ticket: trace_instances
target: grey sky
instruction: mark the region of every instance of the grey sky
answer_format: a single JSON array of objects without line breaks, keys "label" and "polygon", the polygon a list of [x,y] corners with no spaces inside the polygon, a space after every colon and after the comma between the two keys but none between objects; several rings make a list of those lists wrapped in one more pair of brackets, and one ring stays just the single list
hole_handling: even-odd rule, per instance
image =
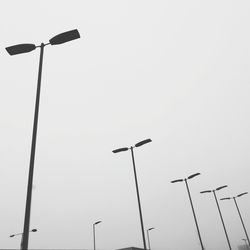
[{"label": "grey sky", "polygon": [[[31,228],[38,228],[39,232],[30,235],[30,248],[92,248],[92,223],[98,220],[104,221],[97,226],[97,249],[116,249],[129,246],[142,247],[142,243],[131,158],[129,152],[114,155],[111,151],[117,147],[130,146],[143,139],[152,138],[152,143],[136,149],[135,153],[145,228],[153,227],[158,228],[150,232],[152,250],[179,249],[200,250],[199,242],[184,184],[169,184],[172,179],[183,178],[196,172],[203,174],[189,182],[204,244],[207,249],[227,249],[227,244],[214,200],[212,195],[199,195],[200,190],[211,189],[226,184],[230,187],[219,192],[218,197],[231,196],[250,190],[249,178],[250,124],[249,114],[250,68],[249,1],[214,0],[210,1],[181,0],[173,1],[81,1],[2,1],[0,20],[2,48],[0,52],[1,73],[0,98],[1,127],[0,132],[1,197],[0,230],[0,248],[19,248],[20,238],[7,238],[10,234],[22,231],[23,223],[38,64],[39,52],[10,57],[3,48],[20,43],[37,43],[46,42],[56,34],[77,28],[82,38],[60,46],[49,46],[45,48],[32,206]],[[245,236],[232,200],[220,203],[233,249]],[[247,227],[250,231],[249,197],[245,196],[238,201]]]}]

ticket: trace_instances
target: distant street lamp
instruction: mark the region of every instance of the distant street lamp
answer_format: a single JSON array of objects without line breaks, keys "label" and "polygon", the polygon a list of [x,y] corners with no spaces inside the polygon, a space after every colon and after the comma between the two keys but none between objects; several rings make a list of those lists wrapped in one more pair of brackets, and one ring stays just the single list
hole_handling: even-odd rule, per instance
[{"label": "distant street lamp", "polygon": [[134,155],[133,148],[135,147],[139,147],[152,141],[151,139],[147,139],[140,142],[139,142],[133,146],[129,147],[131,148],[126,147],[117,149],[112,151],[113,153],[117,153],[129,150],[130,149],[131,151],[133,167],[134,173],[135,181],[137,196],[139,211],[141,226],[142,235],[143,241],[144,250],[148,249],[146,247],[145,235],[144,231],[143,220],[141,208],[139,192],[137,177],[136,170]]},{"label": "distant street lamp", "polygon": [[[8,237],[16,237],[14,236],[22,235],[21,244],[21,248],[22,250],[23,240],[23,233],[16,233],[18,234],[13,234]],[[33,229],[28,232],[37,232],[37,229]]]},{"label": "distant street lamp", "polygon": [[201,237],[200,232],[198,225],[197,219],[196,217],[194,208],[193,203],[192,201],[190,192],[187,180],[191,179],[199,175],[200,175],[200,173],[197,173],[193,174],[184,179],[179,179],[171,181],[171,183],[181,182],[185,181],[186,186],[190,202],[194,218],[198,234],[201,246],[201,249],[204,250],[204,248]]},{"label": "distant street lamp", "polygon": [[247,239],[241,239],[245,242],[246,248],[247,249],[249,249],[249,245],[247,243]]},{"label": "distant street lamp", "polygon": [[223,185],[225,186],[221,186],[217,188],[214,190],[208,190],[200,192],[201,194],[206,193],[208,193],[213,192],[214,196],[217,206],[220,216],[221,220],[223,226],[227,241],[228,245],[230,250],[232,249],[230,243],[228,235],[226,229],[223,219],[221,211],[219,205],[216,194],[215,192],[227,187],[227,185]]},{"label": "distant street lamp", "polygon": [[40,48],[40,52],[39,67],[38,73],[37,90],[36,95],[35,108],[32,137],[31,150],[29,170],[28,183],[27,189],[26,204],[24,224],[23,233],[23,241],[22,250],[28,250],[29,232],[30,219],[31,203],[32,193],[33,177],[34,167],[35,155],[36,143],[37,131],[38,119],[39,109],[40,93],[41,85],[42,69],[43,59],[44,47],[49,44],[53,45],[57,45],[76,39],[80,38],[80,35],[77,29],[59,34],[50,39],[48,44],[41,43],[41,45],[37,46],[34,44],[20,44],[12,46],[6,48],[7,52],[11,55],[21,54],[22,53],[26,53],[35,50],[36,48]]},{"label": "distant street lamp", "polygon": [[[18,235],[23,235],[23,233],[16,233],[18,234],[13,234],[8,237],[14,237]],[[37,229],[33,229],[28,232],[37,232]]]},{"label": "distant street lamp", "polygon": [[152,227],[148,229],[147,230],[148,245],[148,249],[151,250],[150,241],[149,235],[149,231],[153,230],[154,229],[156,228]]},{"label": "distant street lamp", "polygon": [[93,238],[94,246],[94,250],[96,250],[96,245],[95,232],[95,226],[103,221],[98,221],[94,223],[93,226]]},{"label": "distant street lamp", "polygon": [[244,224],[240,211],[238,205],[236,201],[236,198],[238,198],[244,195],[248,194],[248,192],[243,192],[245,193],[242,193],[234,197],[230,197],[219,199],[222,200],[228,200],[233,199],[237,209],[242,225],[246,236],[248,241],[248,245],[250,246],[250,243],[247,231]]}]

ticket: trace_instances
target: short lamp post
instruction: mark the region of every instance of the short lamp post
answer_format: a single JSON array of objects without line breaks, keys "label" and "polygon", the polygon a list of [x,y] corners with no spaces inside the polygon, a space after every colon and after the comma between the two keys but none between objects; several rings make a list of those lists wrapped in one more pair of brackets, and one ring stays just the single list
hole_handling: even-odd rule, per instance
[{"label": "short lamp post", "polygon": [[147,230],[148,245],[148,249],[151,250],[150,241],[149,235],[149,231],[153,230],[154,229],[156,228],[152,227],[148,229]]},{"label": "short lamp post", "polygon": [[221,200],[228,200],[233,199],[237,210],[242,224],[244,230],[248,243],[248,244],[250,247],[250,243],[247,231],[243,221],[243,219],[240,212],[236,199],[244,195],[248,194],[248,192],[243,192],[245,193],[242,193],[234,197],[228,197],[220,199]]},{"label": "short lamp post", "polygon": [[187,180],[191,179],[199,175],[200,175],[200,173],[197,173],[193,174],[184,179],[177,179],[170,182],[172,183],[181,182],[185,181],[186,186],[190,202],[194,218],[198,234],[201,246],[201,249],[204,250],[204,248],[201,237],[200,232],[198,225],[197,219],[196,217],[194,208],[193,203],[191,197],[190,191],[189,189],[188,182]]},{"label": "short lamp post", "polygon": [[93,240],[94,250],[96,250],[96,243],[95,230],[95,226],[103,221],[98,221],[94,223],[93,224]]},{"label": "short lamp post", "polygon": [[23,239],[22,250],[27,250],[28,248],[29,235],[30,215],[31,208],[32,190],[33,181],[34,163],[35,159],[36,139],[37,135],[38,117],[39,111],[40,93],[41,85],[42,69],[43,59],[44,47],[48,45],[56,45],[60,44],[76,39],[80,38],[80,35],[77,29],[69,31],[57,35],[50,39],[48,44],[40,43],[42,44],[37,46],[34,44],[20,44],[12,46],[6,48],[7,52],[11,55],[15,55],[30,52],[36,49],[36,48],[40,48],[40,54],[38,74],[37,88],[35,105],[35,109],[33,127],[30,160],[29,169],[28,184],[27,189],[26,204],[24,224],[23,233]]},{"label": "short lamp post", "polygon": [[136,168],[135,164],[134,153],[133,149],[153,141],[151,139],[147,139],[145,140],[144,140],[135,144],[135,145],[128,148],[128,147],[121,148],[111,151],[114,153],[120,153],[118,152],[128,151],[130,148],[131,153],[133,166],[135,181],[137,197],[139,210],[140,220],[141,225],[141,229],[143,241],[144,250],[148,249],[146,247],[146,245],[145,236],[143,222],[142,212],[140,200],[139,191],[138,183],[137,179]]},{"label": "short lamp post", "polygon": [[214,195],[214,196],[217,206],[220,216],[221,220],[223,226],[227,241],[228,245],[230,250],[232,249],[230,243],[228,235],[226,229],[222,215],[219,205],[216,194],[216,191],[218,191],[222,189],[227,187],[227,185],[223,185],[225,186],[221,186],[217,188],[214,190],[207,190],[199,192],[202,194],[205,193],[211,193],[211,191]]}]

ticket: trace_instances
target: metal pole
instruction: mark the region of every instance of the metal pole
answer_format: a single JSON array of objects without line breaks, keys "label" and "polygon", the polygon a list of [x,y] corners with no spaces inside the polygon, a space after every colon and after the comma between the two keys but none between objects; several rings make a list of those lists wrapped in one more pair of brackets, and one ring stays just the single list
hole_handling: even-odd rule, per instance
[{"label": "metal pole", "polygon": [[223,225],[224,231],[227,239],[228,245],[230,250],[232,250],[229,239],[227,233],[225,225],[223,219],[220,209],[219,205],[215,192],[215,190],[213,190],[213,192],[216,202],[218,210],[220,215],[221,221]]},{"label": "metal pole", "polygon": [[250,247],[250,243],[247,231],[244,224],[240,211],[236,201],[236,199],[234,196],[233,198],[237,209],[241,222],[244,229],[245,234],[247,238],[248,244]]},{"label": "metal pole", "polygon": [[151,250],[150,242],[149,235],[149,230],[147,230],[147,234],[148,242],[148,249]]},{"label": "metal pole", "polygon": [[196,226],[200,242],[202,250],[204,250],[204,248],[201,237],[199,229],[198,224],[195,213],[192,201],[191,196],[188,185],[187,180],[186,178],[185,181],[185,182],[187,189],[189,197],[192,210]]},{"label": "metal pole", "polygon": [[23,232],[22,234],[21,240],[20,249],[22,250],[23,242]]},{"label": "metal pole", "polygon": [[93,238],[94,246],[94,250],[96,250],[95,239],[95,224],[93,224]]},{"label": "metal pole", "polygon": [[30,217],[31,206],[32,192],[33,178],[34,166],[35,154],[36,144],[37,130],[38,120],[39,108],[40,94],[41,84],[42,68],[43,58],[44,46],[46,46],[42,43],[41,42],[40,51],[39,69],[38,73],[37,90],[36,95],[35,110],[34,117],[33,130],[32,139],[31,150],[30,161],[29,170],[28,183],[26,201],[25,217],[24,222],[23,235],[22,250],[27,250],[28,248],[29,235]]},{"label": "metal pole", "polygon": [[132,159],[133,163],[133,167],[135,179],[136,189],[138,202],[140,218],[141,225],[141,229],[142,233],[143,241],[144,250],[148,249],[146,247],[145,235],[144,231],[143,220],[141,208],[139,192],[137,177],[135,163],[133,149],[133,147],[130,147],[131,151]]}]

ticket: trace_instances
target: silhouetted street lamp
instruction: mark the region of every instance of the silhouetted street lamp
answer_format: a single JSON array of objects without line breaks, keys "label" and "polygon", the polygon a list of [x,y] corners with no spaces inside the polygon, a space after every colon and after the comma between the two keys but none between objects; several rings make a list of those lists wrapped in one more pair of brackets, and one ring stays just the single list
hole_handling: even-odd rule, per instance
[{"label": "silhouetted street lamp", "polygon": [[154,229],[156,228],[152,227],[148,229],[147,230],[148,245],[148,249],[151,250],[150,241],[149,235],[149,231],[153,230]]},{"label": "silhouetted street lamp", "polygon": [[35,108],[32,137],[31,150],[29,170],[28,185],[27,189],[26,204],[24,224],[23,235],[23,241],[22,250],[28,250],[29,232],[30,217],[31,203],[32,193],[33,175],[34,169],[35,151],[36,145],[37,129],[38,121],[39,107],[40,93],[41,85],[42,69],[43,59],[44,47],[49,44],[53,45],[57,45],[76,39],[80,38],[80,35],[77,29],[67,32],[65,32],[55,36],[49,40],[49,43],[41,43],[41,45],[37,46],[34,44],[20,44],[12,46],[6,48],[7,52],[11,55],[21,54],[22,53],[26,53],[35,50],[36,48],[40,48],[40,52],[39,67],[38,73],[37,90],[36,95]]},{"label": "silhouetted street lamp", "polygon": [[[14,237],[18,235],[23,235],[23,233],[16,233],[18,234],[13,234],[8,237]],[[28,232],[37,232],[37,229],[33,229]]]},{"label": "silhouetted street lamp", "polygon": [[[14,236],[22,235],[21,244],[21,248],[22,250],[23,240],[23,233],[16,233],[18,234],[13,234],[8,237],[16,237]],[[28,232],[37,232],[37,229],[33,229]]]},{"label": "silhouetted street lamp", "polygon": [[246,236],[248,241],[248,245],[250,246],[250,243],[247,231],[244,224],[240,211],[238,205],[236,201],[236,198],[238,198],[246,194],[248,194],[248,192],[243,192],[245,193],[242,193],[234,197],[230,197],[219,199],[222,200],[228,200],[233,199],[237,209],[242,225]]},{"label": "silhouetted street lamp", "polygon": [[194,218],[198,234],[202,250],[204,250],[204,248],[201,237],[199,229],[198,224],[195,213],[194,208],[191,197],[187,180],[194,178],[196,176],[200,175],[200,173],[195,173],[197,174],[193,174],[184,179],[179,179],[171,181],[171,183],[181,182],[185,181],[186,186],[189,197],[190,202]]},{"label": "silhouetted street lamp", "polygon": [[223,226],[227,241],[228,245],[230,250],[232,249],[230,243],[226,229],[223,219],[221,211],[219,205],[216,194],[215,192],[227,187],[227,185],[223,185],[225,186],[221,186],[217,188],[214,190],[208,190],[200,192],[201,194],[206,193],[208,193],[213,192],[214,196],[217,206],[220,216],[221,220]]},{"label": "silhouetted street lamp", "polygon": [[133,148],[135,147],[139,147],[152,141],[151,139],[147,139],[140,142],[139,142],[133,146],[129,147],[131,148],[126,147],[117,149],[112,151],[113,153],[117,153],[129,150],[130,149],[131,151],[133,167],[135,180],[137,196],[138,201],[139,213],[140,217],[141,227],[143,242],[144,250],[148,249],[146,247],[145,235],[144,231],[143,220],[141,208],[139,192],[137,177],[136,170],[134,155]]},{"label": "silhouetted street lamp", "polygon": [[93,226],[93,238],[94,246],[94,250],[96,250],[96,246],[95,233],[95,226],[98,224],[102,222],[103,221],[98,221],[94,223]]},{"label": "silhouetted street lamp", "polygon": [[241,239],[245,242],[246,248],[247,249],[249,249],[249,245],[247,243],[247,239]]}]

